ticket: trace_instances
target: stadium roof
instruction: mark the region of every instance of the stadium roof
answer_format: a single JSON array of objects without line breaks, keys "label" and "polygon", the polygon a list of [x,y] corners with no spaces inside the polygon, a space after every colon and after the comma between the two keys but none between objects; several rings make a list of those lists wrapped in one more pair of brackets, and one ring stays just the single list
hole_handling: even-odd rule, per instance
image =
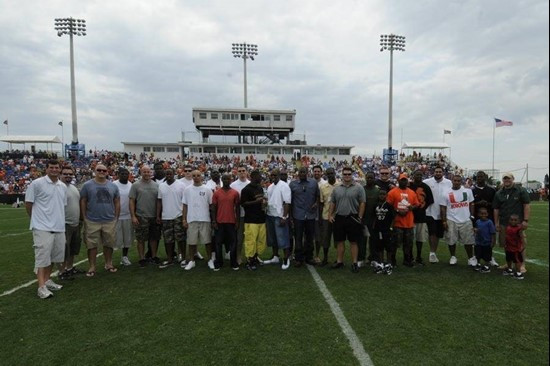
[{"label": "stadium roof", "polygon": [[410,143],[405,143],[402,145],[402,149],[437,149],[441,150],[445,149],[449,149],[450,147],[447,143],[441,142],[408,142]]},{"label": "stadium roof", "polygon": [[62,143],[58,136],[50,136],[28,135],[5,135],[0,137],[0,141],[17,144],[34,143]]}]

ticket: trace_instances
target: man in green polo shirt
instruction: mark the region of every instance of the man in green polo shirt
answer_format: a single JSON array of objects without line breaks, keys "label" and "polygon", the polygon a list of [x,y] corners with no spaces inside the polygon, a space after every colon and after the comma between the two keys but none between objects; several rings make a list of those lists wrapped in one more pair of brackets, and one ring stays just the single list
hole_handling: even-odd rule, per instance
[{"label": "man in green polo shirt", "polygon": [[[493,202],[495,225],[499,233],[499,246],[504,248],[506,235],[506,228],[511,215],[518,215],[523,229],[524,241],[524,245],[526,245],[525,231],[528,227],[528,223],[530,215],[530,200],[529,195],[525,188],[519,186],[514,183],[514,175],[511,173],[504,173],[502,176],[502,188],[496,192]],[[523,266],[520,271],[525,272],[525,267]],[[525,259],[525,251],[523,255]]]}]

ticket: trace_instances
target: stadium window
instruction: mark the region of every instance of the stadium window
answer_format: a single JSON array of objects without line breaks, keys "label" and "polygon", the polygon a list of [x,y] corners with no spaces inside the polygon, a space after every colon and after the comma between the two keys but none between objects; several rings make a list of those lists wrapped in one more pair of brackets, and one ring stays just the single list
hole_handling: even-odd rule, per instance
[{"label": "stadium window", "polygon": [[286,121],[292,121],[293,120],[292,115],[286,115]]},{"label": "stadium window", "polygon": [[217,149],[217,153],[220,154],[228,154],[229,152],[229,147],[222,147],[218,146]]},{"label": "stadium window", "polygon": [[280,121],[280,115],[274,115],[274,121]]},{"label": "stadium window", "polygon": [[168,152],[178,152],[180,151],[179,147],[167,147],[166,150]]},{"label": "stadium window", "polygon": [[207,154],[215,154],[216,152],[216,147],[214,146],[205,146],[203,149],[204,153]]},{"label": "stadium window", "polygon": [[200,112],[199,114],[199,118],[202,119],[207,119],[207,113],[205,112]]},{"label": "stadium window", "polygon": [[265,115],[263,116],[266,121],[270,121],[271,120],[271,116],[269,115]]},{"label": "stadium window", "polygon": [[348,149],[342,148],[344,149],[340,148],[342,149],[338,149],[338,155],[348,155],[350,154],[350,150]]},{"label": "stadium window", "polygon": [[218,119],[218,113],[211,113],[211,119]]},{"label": "stadium window", "polygon": [[222,113],[222,119],[225,120],[229,120],[231,119],[231,115],[228,113]]},{"label": "stadium window", "polygon": [[153,152],[165,152],[165,148],[160,146],[153,146]]},{"label": "stadium window", "polygon": [[143,151],[146,152],[150,152],[151,150],[151,148],[149,147],[143,147]]},{"label": "stadium window", "polygon": [[231,114],[231,120],[239,120],[239,114],[235,113]]}]

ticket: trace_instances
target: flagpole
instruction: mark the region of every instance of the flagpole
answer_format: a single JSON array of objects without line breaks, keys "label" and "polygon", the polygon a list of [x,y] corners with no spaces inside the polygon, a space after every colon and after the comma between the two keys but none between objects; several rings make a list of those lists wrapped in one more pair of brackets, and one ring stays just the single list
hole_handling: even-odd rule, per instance
[{"label": "flagpole", "polygon": [[495,158],[495,137],[496,121],[494,121],[493,124],[493,136],[492,153],[492,172],[494,178],[495,176],[494,164]]}]

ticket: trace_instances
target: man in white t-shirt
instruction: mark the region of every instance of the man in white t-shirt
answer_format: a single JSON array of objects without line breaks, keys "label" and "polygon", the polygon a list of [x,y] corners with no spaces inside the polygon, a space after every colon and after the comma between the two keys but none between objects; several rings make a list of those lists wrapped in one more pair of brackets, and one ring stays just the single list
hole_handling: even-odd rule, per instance
[{"label": "man in white t-shirt", "polygon": [[284,270],[288,269],[290,265],[290,241],[289,232],[287,224],[288,220],[291,201],[291,191],[287,183],[280,179],[280,173],[279,169],[275,169],[270,172],[270,177],[271,183],[267,190],[267,195],[268,201],[266,222],[267,238],[267,244],[273,249],[273,255],[271,259],[264,261],[264,264],[279,264],[279,255],[278,250],[281,249],[284,251],[284,256],[283,263],[281,268]]},{"label": "man in white t-shirt", "polygon": [[[202,184],[203,176],[199,170],[192,171],[193,185],[186,188],[183,194],[182,201],[183,206],[182,215],[183,226],[187,229],[187,244],[189,247],[188,262],[184,269],[189,270],[195,267],[194,255],[197,251],[197,245],[200,243],[205,245],[208,259],[212,257],[212,249],[211,242],[212,238],[211,231],[211,220],[212,190]],[[209,269],[215,270],[214,262],[210,259],[208,262]]]},{"label": "man in white t-shirt", "polygon": [[453,265],[457,265],[456,250],[456,245],[459,241],[464,246],[469,259],[467,263],[471,266],[475,266],[477,262],[476,258],[473,254],[473,247],[475,243],[473,226],[474,214],[474,198],[471,189],[462,187],[462,177],[459,175],[454,175],[452,179],[452,188],[442,195],[441,214],[441,219],[446,235],[446,239],[451,256],[449,264]]},{"label": "man in white t-shirt", "polygon": [[120,264],[126,266],[130,266],[131,262],[128,257],[129,248],[130,248],[135,238],[134,230],[131,218],[130,209],[130,204],[129,195],[132,185],[129,181],[129,171],[125,168],[120,167],[118,171],[118,179],[113,182],[119,188],[120,200],[120,213],[116,228],[116,249],[122,249],[122,256]]},{"label": "man in white t-shirt", "polygon": [[64,262],[65,248],[65,207],[67,203],[67,186],[59,180],[60,166],[58,160],[51,160],[46,163],[46,176],[34,180],[26,191],[25,202],[26,211],[31,219],[30,226],[33,236],[33,245],[35,253],[35,272],[37,276],[38,288],[37,294],[42,300],[53,296],[52,290],[59,290],[63,287],[53,282],[50,277],[53,263],[60,263]]},{"label": "man in white t-shirt", "polygon": [[[159,185],[157,208],[157,223],[162,223],[162,227],[166,253],[167,259],[159,265],[159,268],[166,268],[174,263],[175,252],[174,251],[176,242],[182,258],[185,256],[185,242],[186,238],[182,218],[182,206],[181,204],[185,187],[183,183],[175,179],[174,170],[170,168],[165,170],[165,181]],[[182,261],[181,265],[185,266],[186,262]]]},{"label": "man in white t-shirt", "polygon": [[[241,192],[244,187],[250,183],[250,181],[247,177],[248,175],[246,167],[243,163],[237,167],[237,175],[238,179],[231,183],[230,187],[238,192],[240,199]],[[244,219],[245,211],[241,206],[240,211],[240,215],[239,226],[237,232],[237,260],[240,265],[241,263],[242,252],[242,248],[244,237]]]},{"label": "man in white t-shirt", "polygon": [[437,166],[434,170],[433,177],[422,181],[429,186],[433,195],[434,203],[427,207],[426,212],[426,223],[428,227],[430,246],[429,263],[435,263],[439,262],[436,254],[439,241],[444,235],[444,230],[440,214],[440,208],[443,203],[443,194],[447,193],[452,187],[451,181],[443,177],[443,168]]},{"label": "man in white t-shirt", "polygon": [[193,185],[193,181],[192,176],[193,167],[190,165],[185,165],[184,168],[184,177],[178,180],[183,183],[185,188],[189,187],[189,186]]}]

